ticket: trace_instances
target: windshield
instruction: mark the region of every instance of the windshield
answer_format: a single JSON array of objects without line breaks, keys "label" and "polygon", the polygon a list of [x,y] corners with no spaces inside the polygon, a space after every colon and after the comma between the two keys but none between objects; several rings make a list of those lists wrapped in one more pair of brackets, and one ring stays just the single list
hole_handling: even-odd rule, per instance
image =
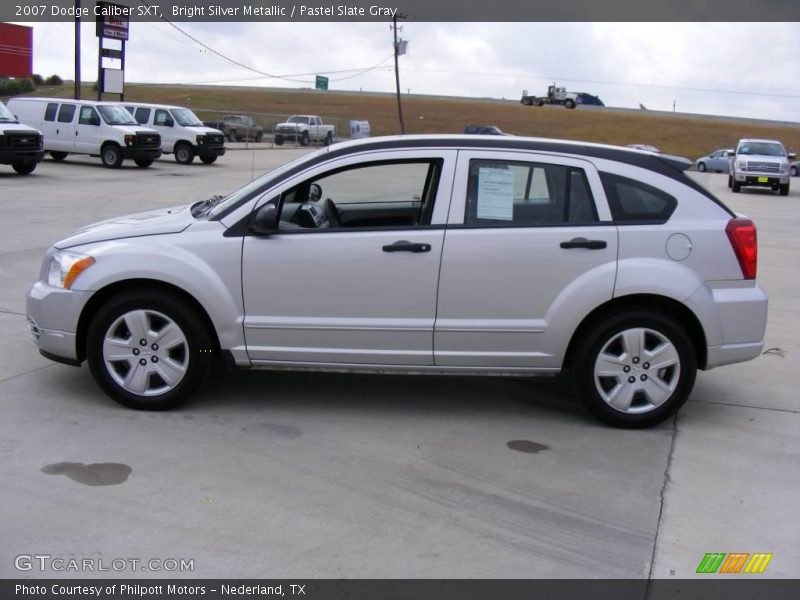
[{"label": "windshield", "polygon": [[309,118],[307,117],[293,116],[287,121],[288,123],[307,124],[309,123]]},{"label": "windshield", "polygon": [[251,182],[240,189],[235,191],[221,200],[215,201],[213,209],[205,216],[211,218],[221,213],[230,207],[235,206],[238,201],[256,192],[263,187],[268,187],[269,181],[306,161],[310,160],[321,153],[327,152],[327,148],[323,148],[313,153],[304,155],[269,172]]},{"label": "windshield", "polygon": [[120,106],[112,105],[98,105],[98,109],[104,121],[109,125],[139,125],[133,117],[126,109]]},{"label": "windshield", "polygon": [[177,109],[172,109],[171,112],[177,123],[181,126],[202,126],[202,123],[196,115],[191,110],[184,108]]},{"label": "windshield", "polygon": [[737,154],[744,155],[761,155],[782,157],[786,156],[784,149],[781,144],[764,142],[748,142],[741,145],[738,150]]},{"label": "windshield", "polygon": [[0,121],[5,122],[14,122],[14,123],[18,122],[14,116],[1,101],[0,104]]}]

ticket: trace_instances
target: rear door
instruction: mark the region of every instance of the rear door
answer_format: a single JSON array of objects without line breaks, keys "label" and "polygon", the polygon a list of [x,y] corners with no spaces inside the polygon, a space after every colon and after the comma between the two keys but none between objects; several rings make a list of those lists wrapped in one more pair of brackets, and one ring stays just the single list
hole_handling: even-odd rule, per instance
[{"label": "rear door", "polygon": [[55,102],[48,102],[44,108],[44,117],[39,128],[43,135],[44,139],[44,146],[46,150],[57,150],[52,145],[57,142],[57,132],[58,126],[57,119],[59,103]]},{"label": "rear door", "polygon": [[611,218],[597,171],[588,160],[543,154],[492,151],[461,151],[459,156],[443,252],[434,339],[436,366],[557,369],[573,325],[566,326],[598,304],[612,297],[616,271],[617,231]]}]

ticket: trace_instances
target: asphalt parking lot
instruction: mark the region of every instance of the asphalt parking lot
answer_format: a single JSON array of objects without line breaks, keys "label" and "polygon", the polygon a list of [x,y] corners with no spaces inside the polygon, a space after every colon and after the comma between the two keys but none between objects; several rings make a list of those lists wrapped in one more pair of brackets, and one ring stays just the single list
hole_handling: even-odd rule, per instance
[{"label": "asphalt parking lot", "polygon": [[0,460],[4,504],[0,516],[0,577],[61,577],[77,573],[17,571],[15,556],[40,553],[63,558],[194,559],[193,573],[123,571],[86,576],[304,577],[327,578],[690,578],[706,552],[772,552],[774,556],[763,577],[800,577],[800,468],[800,400],[797,394],[800,350],[800,178],[786,198],[753,189],[732,195],[721,174],[693,174],[730,206],[754,219],[759,228],[759,280],[771,297],[765,352],[757,361],[700,373],[693,395],[675,420],[645,431],[618,431],[595,422],[572,397],[569,387],[553,381],[259,372],[217,373],[186,407],[170,413],[141,413],[119,407],[96,387],[86,366],[79,369],[41,359],[26,331],[24,296],[50,243],[85,224],[117,215],[196,200],[232,190],[306,150],[231,151],[214,165],[179,166],[168,156],[147,169],[104,170],[98,159],[46,160],[30,178],[0,168]]}]

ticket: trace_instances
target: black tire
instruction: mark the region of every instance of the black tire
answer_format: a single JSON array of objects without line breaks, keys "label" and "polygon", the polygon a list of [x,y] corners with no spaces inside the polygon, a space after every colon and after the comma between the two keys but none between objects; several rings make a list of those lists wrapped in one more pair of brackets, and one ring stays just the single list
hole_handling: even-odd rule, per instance
[{"label": "black tire", "polygon": [[190,144],[186,143],[178,143],[174,149],[174,155],[177,163],[185,165],[191,164],[194,160],[195,154],[194,150]]},{"label": "black tire", "polygon": [[540,107],[544,105],[544,104],[543,100],[539,99],[536,99],[532,101],[532,104],[537,107]]},{"label": "black tire", "polygon": [[738,181],[737,183],[735,180],[732,182],[732,186],[731,188],[734,193],[739,193],[741,190],[741,185]]},{"label": "black tire", "polygon": [[255,135],[254,140],[257,144],[258,143],[262,142],[263,136],[263,131],[257,131]]},{"label": "black tire", "polygon": [[54,161],[59,162],[63,161],[68,155],[68,152],[50,151],[49,153],[51,157]]},{"label": "black tire", "polygon": [[526,106],[530,106],[531,104],[531,99],[529,98],[523,98],[521,101],[522,104]]},{"label": "black tire", "polygon": [[[573,362],[575,384],[580,397],[590,412],[600,420],[615,427],[628,428],[643,428],[657,424],[675,414],[688,398],[695,381],[697,366],[696,352],[691,340],[683,327],[667,314],[643,309],[634,309],[608,315],[594,321],[583,338],[579,339]],[[668,397],[660,404],[653,406],[644,392],[635,392],[628,413],[613,407],[600,395],[599,389],[608,383],[609,377],[595,377],[595,364],[602,350],[624,331],[639,328],[646,329],[645,344],[650,340],[658,341],[656,334],[671,344],[677,355],[677,365],[657,372],[653,370],[657,377],[670,378],[670,387],[674,386]],[[633,366],[634,357],[630,357],[628,368],[635,383],[646,381],[649,367],[643,357],[637,357]],[[623,387],[626,382],[618,381]],[[612,385],[608,392],[616,388]]]},{"label": "black tire", "polygon": [[572,109],[576,108],[576,104],[574,100],[570,99],[568,99],[564,101],[564,107],[568,109]]},{"label": "black tire", "polygon": [[217,159],[217,155],[212,155],[214,156],[201,156],[200,159],[204,164],[208,165],[213,164]]},{"label": "black tire", "polygon": [[274,140],[275,145],[279,145],[277,146],[283,145],[284,141],[283,137],[278,135],[275,135]]},{"label": "black tire", "polygon": [[793,176],[797,176],[798,174],[798,168],[795,166],[791,166],[790,169],[790,175]]},{"label": "black tire", "polygon": [[[131,290],[122,293],[103,303],[89,325],[86,340],[86,356],[93,376],[101,388],[114,400],[127,407],[140,410],[169,410],[183,403],[202,383],[206,374],[211,368],[214,354],[208,324],[193,308],[177,297],[165,292],[142,290]],[[126,389],[115,379],[125,377],[122,373],[111,371],[103,356],[103,344],[110,327],[124,314],[138,310],[154,311],[171,319],[185,337],[186,345],[181,348],[184,353],[178,360],[186,365],[184,374],[174,387],[162,393],[155,393],[151,395],[137,394]],[[151,374],[145,378],[147,387],[155,383]],[[149,364],[140,349],[136,354],[143,360]],[[148,349],[146,344],[140,348]],[[166,362],[167,358],[162,358],[162,362]]]},{"label": "black tire", "polygon": [[134,161],[138,168],[147,168],[153,164],[154,160],[155,159],[151,159],[147,158],[148,159],[135,159]]},{"label": "black tire", "polygon": [[700,162],[697,166],[698,171],[702,172],[706,172],[707,170],[706,164],[704,162]]},{"label": "black tire", "polygon": [[323,144],[326,146],[330,146],[333,142],[333,137],[332,132],[328,132],[325,138],[324,139]]},{"label": "black tire", "polygon": [[235,129],[231,129],[228,134],[228,138],[230,142],[237,142],[237,132]]},{"label": "black tire", "polygon": [[732,188],[733,181],[733,177],[729,174],[728,181],[728,188]]},{"label": "black tire", "polygon": [[779,194],[782,196],[788,196],[790,188],[790,184],[786,184],[784,185],[780,185],[779,190]]},{"label": "black tire", "polygon": [[101,160],[104,167],[111,168],[118,168],[121,166],[123,159],[121,148],[118,144],[111,142],[104,145],[101,150]]},{"label": "black tire", "polygon": [[308,131],[303,131],[302,133],[299,141],[301,146],[308,146],[309,144],[309,136]]},{"label": "black tire", "polygon": [[23,175],[28,175],[34,171],[38,163],[13,163],[12,166],[13,170],[18,174]]}]

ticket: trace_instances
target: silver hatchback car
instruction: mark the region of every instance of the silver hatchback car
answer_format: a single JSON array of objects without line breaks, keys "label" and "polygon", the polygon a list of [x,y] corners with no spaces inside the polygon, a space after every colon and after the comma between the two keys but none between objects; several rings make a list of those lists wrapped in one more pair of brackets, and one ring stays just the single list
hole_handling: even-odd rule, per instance
[{"label": "silver hatchback car", "polygon": [[768,299],[756,282],[756,229],[751,221],[735,214],[686,175],[687,159],[611,146],[529,138],[458,136],[410,136],[361,140],[325,147],[269,173],[226,197],[104,221],[53,244],[27,297],[28,326],[43,355],[76,366],[86,360],[100,387],[129,408],[161,410],[177,406],[199,387],[214,358],[220,356],[240,367],[451,374],[522,375],[569,373],[580,397],[597,417],[615,426],[643,428],[673,415],[691,393],[697,370],[754,359],[762,350]]}]

